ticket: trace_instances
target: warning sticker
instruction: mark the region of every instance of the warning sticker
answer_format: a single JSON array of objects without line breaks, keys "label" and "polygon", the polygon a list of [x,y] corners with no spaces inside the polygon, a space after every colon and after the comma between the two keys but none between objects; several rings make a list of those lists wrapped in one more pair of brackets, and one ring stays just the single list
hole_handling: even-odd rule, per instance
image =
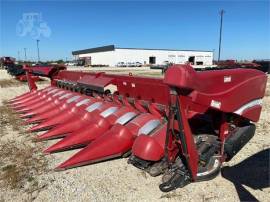
[{"label": "warning sticker", "polygon": [[211,104],[212,107],[220,109],[221,107],[221,102],[213,100],[212,99]]},{"label": "warning sticker", "polygon": [[224,76],[224,83],[228,83],[231,82],[231,76]]}]

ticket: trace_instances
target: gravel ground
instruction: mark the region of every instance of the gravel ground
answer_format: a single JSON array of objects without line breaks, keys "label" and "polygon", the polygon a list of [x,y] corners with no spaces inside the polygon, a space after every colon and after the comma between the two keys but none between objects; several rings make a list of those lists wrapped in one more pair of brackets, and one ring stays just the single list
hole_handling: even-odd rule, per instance
[{"label": "gravel ground", "polygon": [[[43,155],[42,150],[57,141],[51,141],[44,143],[39,143],[33,142],[32,137],[36,134],[29,134],[24,131],[28,128],[10,118],[15,115],[6,116],[8,111],[4,101],[28,91],[27,83],[14,83],[7,85],[1,86],[0,93],[1,120],[0,153],[0,201],[116,201],[208,201],[239,201],[247,196],[250,200],[269,201],[270,196],[269,179],[269,158],[270,138],[267,136],[270,131],[270,79],[268,79],[268,84],[267,95],[263,101],[263,109],[259,123],[257,125],[256,136],[229,162],[224,164],[221,174],[211,181],[193,183],[181,189],[168,193],[161,193],[158,186],[161,181],[161,177],[152,177],[138,169],[132,166],[127,164],[127,159],[119,159],[73,169],[61,172],[56,172],[52,169],[78,151],[71,151],[59,153],[51,155]],[[13,79],[3,70],[0,70],[0,82]],[[39,87],[43,87],[49,84],[45,81],[38,84]],[[145,74],[146,70],[142,70],[136,74]],[[5,148],[10,149],[10,152],[1,152]],[[161,75],[155,71],[149,74]],[[18,170],[13,173],[14,164]],[[4,174],[10,171],[8,176]],[[28,153],[27,156],[22,155]]]}]

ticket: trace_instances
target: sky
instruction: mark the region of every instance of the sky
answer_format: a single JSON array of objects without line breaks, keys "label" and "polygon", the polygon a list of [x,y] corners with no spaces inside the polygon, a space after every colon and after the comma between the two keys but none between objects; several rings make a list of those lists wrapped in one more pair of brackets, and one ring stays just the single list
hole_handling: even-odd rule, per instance
[{"label": "sky", "polygon": [[240,60],[263,59],[270,59],[270,1],[145,1],[36,1],[6,1],[0,0],[1,14],[0,20],[1,26],[0,56],[12,56],[17,58],[24,59],[24,48],[26,48],[27,59],[37,60],[37,39],[39,40],[40,56],[41,60],[72,59],[71,51],[113,44],[119,47],[146,48],[162,48],[188,50],[213,50],[217,59],[218,49],[220,19],[219,10],[224,9],[223,29],[221,55],[221,59],[236,59]]}]

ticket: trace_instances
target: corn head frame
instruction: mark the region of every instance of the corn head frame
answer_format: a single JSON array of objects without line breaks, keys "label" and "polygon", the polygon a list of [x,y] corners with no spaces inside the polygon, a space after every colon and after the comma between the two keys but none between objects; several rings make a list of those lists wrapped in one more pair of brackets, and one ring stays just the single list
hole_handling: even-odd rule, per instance
[{"label": "corn head frame", "polygon": [[[41,141],[52,139],[60,139],[57,143],[46,149],[44,153],[53,153],[71,149],[82,148],[74,155],[58,166],[55,170],[62,170],[95,163],[115,158],[128,157],[128,162],[153,176],[163,175],[160,190],[166,192],[182,187],[191,182],[212,179],[219,173],[222,163],[234,157],[241,149],[255,134],[255,122],[259,121],[267,79],[266,75],[258,70],[250,69],[239,69],[213,70],[197,72],[189,65],[173,65],[166,72],[164,79],[95,73],[80,72],[38,67],[32,68],[24,66],[28,80],[30,91],[9,101],[9,105],[25,120],[25,124],[33,124],[29,131],[44,131],[44,133],[35,137]],[[51,85],[43,89],[38,89],[30,75],[36,75],[50,77]]]}]

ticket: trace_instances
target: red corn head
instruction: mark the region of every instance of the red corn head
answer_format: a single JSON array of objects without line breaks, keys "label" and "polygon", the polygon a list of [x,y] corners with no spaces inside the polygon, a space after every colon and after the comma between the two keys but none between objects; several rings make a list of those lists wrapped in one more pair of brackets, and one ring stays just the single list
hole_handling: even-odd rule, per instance
[{"label": "red corn head", "polygon": [[59,96],[66,92],[65,91],[61,91],[57,93],[43,102],[41,102],[41,105],[33,107],[34,108],[30,110],[24,114],[20,115],[20,118],[25,118],[35,116],[49,111],[55,108],[61,104],[60,99],[59,101]]},{"label": "red corn head", "polygon": [[44,151],[45,153],[49,153],[67,150],[68,149],[77,148],[82,146],[86,146],[88,144],[97,137],[104,133],[108,130],[110,125],[107,121],[103,119],[97,123],[88,124],[83,128],[82,128],[75,132],[74,133],[73,135],[69,135]]},{"label": "red corn head", "polygon": [[[95,98],[86,98],[77,103],[72,103],[69,108],[66,109],[66,113],[63,112],[56,116],[52,118],[49,117],[51,122],[53,123],[55,121],[52,121],[58,119],[63,120],[60,122],[65,122],[63,121],[67,120],[73,116],[80,110],[84,107],[85,104],[91,103],[94,99]],[[45,106],[45,107],[34,111],[33,113],[36,115],[41,115],[46,112],[53,109],[53,108],[57,108],[61,103],[60,100],[56,99],[52,106]],[[42,119],[39,118],[39,116],[35,116],[32,120],[30,119],[26,121],[28,123],[35,122]],[[56,118],[57,117],[59,118]]]},{"label": "red corn head", "polygon": [[30,97],[37,93],[37,91],[33,91],[35,92],[28,92],[19,96],[17,96],[17,97],[12,99],[8,101],[8,104],[11,105],[12,103],[22,101],[22,100]]},{"label": "red corn head", "polygon": [[70,168],[84,165],[94,163],[105,160],[114,158],[119,157],[129,150],[132,146],[134,138],[131,132],[125,127],[117,123],[110,131],[108,131],[103,135],[91,143],[85,148],[80,151],[56,168],[56,170],[61,170]]},{"label": "red corn head", "polygon": [[87,124],[88,121],[90,122],[90,120],[88,120],[83,121],[77,118],[73,118],[75,119],[67,120],[71,122],[69,124],[65,123],[57,126],[41,135],[40,134],[37,138],[41,140],[44,140],[57,138],[65,136],[70,133],[76,131],[74,130],[78,130],[86,124]]},{"label": "red corn head", "polygon": [[23,94],[12,99],[8,102],[10,104],[21,101],[29,99],[37,95],[39,95],[43,92],[46,92],[55,88],[57,87],[55,87],[50,86],[43,89],[37,90],[30,92],[26,92],[28,93]]},{"label": "red corn head", "polygon": [[39,109],[44,106],[52,104],[55,101],[50,97],[45,100],[41,100],[38,102],[27,107],[21,108],[23,109],[16,110],[17,113],[21,113],[21,114],[29,112],[35,112],[35,110]]},{"label": "red corn head", "polygon": [[58,170],[70,168],[98,162],[101,161],[114,158],[121,156],[130,150],[136,137],[141,134],[148,134],[152,131],[159,125],[160,125],[160,121],[152,115],[148,113],[145,113],[140,115],[127,124],[128,125],[123,126],[119,124],[114,125],[111,129],[90,143],[88,146],[77,153],[65,162],[56,168]]},{"label": "red corn head", "polygon": [[[49,120],[54,119],[59,113],[59,109],[56,107],[61,105],[59,104],[61,103],[57,104],[53,107],[49,109],[46,111],[42,112],[38,114],[34,114],[30,112],[25,114],[25,116],[20,118],[25,118],[30,116],[34,116],[25,121],[25,124],[39,123],[45,120],[49,119],[51,119]],[[52,114],[53,115],[55,115],[51,118],[50,118]]]},{"label": "red corn head", "polygon": [[34,95],[30,98],[20,101],[16,102],[11,104],[11,107],[15,109],[20,108],[27,106],[28,106],[35,103],[40,100],[46,99],[46,96],[50,96],[52,94],[57,93],[55,92],[62,90],[60,89],[56,88],[52,90],[47,92],[45,91],[46,92],[41,92],[39,95],[39,93]]},{"label": "red corn head", "polygon": [[[85,108],[84,104],[91,102],[92,99],[88,98],[89,99],[81,99],[84,97],[81,97],[79,101],[80,102],[70,103],[71,104],[66,103],[62,105],[62,107],[57,106],[52,110],[44,114],[38,116],[37,115],[38,120],[48,119],[43,122],[31,128],[30,131],[32,132],[44,129],[45,128],[50,128],[65,122],[68,121],[66,124],[68,124],[69,120],[75,116],[75,119],[77,116],[77,120],[83,114],[81,113],[86,113],[81,108]],[[37,121],[37,119],[34,119],[34,121]],[[54,118],[49,118],[52,117]]]},{"label": "red corn head", "polygon": [[[66,101],[67,102],[69,100],[69,97],[73,94],[66,94],[64,95],[59,97],[54,103],[55,104],[50,106],[53,106],[49,109],[47,111],[42,109],[42,112],[41,112],[37,114],[33,112],[26,113],[26,114],[21,117],[25,118],[24,117],[34,116],[35,117],[31,118],[31,121],[26,122],[28,123],[35,122],[40,122],[38,121],[46,119],[52,117],[53,117],[57,114],[61,112],[62,110],[66,109],[67,105]],[[68,99],[68,100],[64,100],[64,98],[67,99]]]},{"label": "red corn head", "polygon": [[[23,114],[18,117],[23,118],[27,118],[32,117],[34,121],[35,119],[40,120],[38,119],[37,119],[36,115],[40,115],[41,114],[49,111],[56,107],[56,106],[60,104],[58,101],[59,100],[53,100],[55,101],[51,100],[53,101],[44,104],[44,105],[30,111]],[[27,123],[31,123],[32,121],[33,120],[29,119],[25,122]]]},{"label": "red corn head", "polygon": [[[151,136],[147,135],[141,135],[135,140],[133,145],[132,148],[132,154],[140,158],[141,159],[149,161],[157,161],[161,160],[162,157],[164,157],[164,152],[166,136],[167,124],[164,124],[152,133]],[[171,147],[169,151],[167,152],[171,153],[175,152],[175,149]]]},{"label": "red corn head", "polygon": [[76,117],[70,118],[70,119],[60,125],[60,124],[52,129],[41,135],[37,137],[38,139],[43,140],[52,139],[65,136],[89,124],[94,121],[96,117],[93,117],[94,115],[95,114],[87,113],[82,117],[84,118]]},{"label": "red corn head", "polygon": [[[80,147],[85,146],[98,137],[103,134],[114,124],[118,123],[122,125],[126,124],[129,121],[137,115],[133,110],[127,107],[122,107],[122,108],[113,113],[107,117],[102,118],[102,112],[100,115],[100,119],[96,123],[88,124],[83,127],[77,131],[74,132],[50,147],[43,152],[47,153],[61,151]],[[106,119],[106,121],[102,120]]]},{"label": "red corn head", "polygon": [[[34,126],[29,129],[29,132],[34,132],[44,130],[49,128],[55,125],[56,124],[58,123],[53,122],[52,124],[50,120],[48,120],[43,122],[42,122]],[[53,108],[55,109],[51,110],[48,112],[44,114],[39,115],[41,116],[35,117],[39,120],[47,119],[51,117],[55,117],[56,118],[58,114],[59,114],[65,109],[57,108]],[[58,120],[56,121],[62,121],[60,120],[56,119]],[[48,123],[46,122],[48,121]]]},{"label": "red corn head", "polygon": [[12,110],[13,109],[18,113],[20,113],[27,110],[30,110],[37,105],[41,104],[41,102],[43,102],[47,100],[47,99],[51,97],[48,95],[42,95],[42,96],[35,98],[22,104],[20,104],[12,106]]},{"label": "red corn head", "polygon": [[17,103],[12,105],[11,107],[16,111],[26,108],[43,100],[44,100],[46,95],[42,95],[44,96],[36,97],[30,100],[23,103],[21,103],[17,104]]}]

